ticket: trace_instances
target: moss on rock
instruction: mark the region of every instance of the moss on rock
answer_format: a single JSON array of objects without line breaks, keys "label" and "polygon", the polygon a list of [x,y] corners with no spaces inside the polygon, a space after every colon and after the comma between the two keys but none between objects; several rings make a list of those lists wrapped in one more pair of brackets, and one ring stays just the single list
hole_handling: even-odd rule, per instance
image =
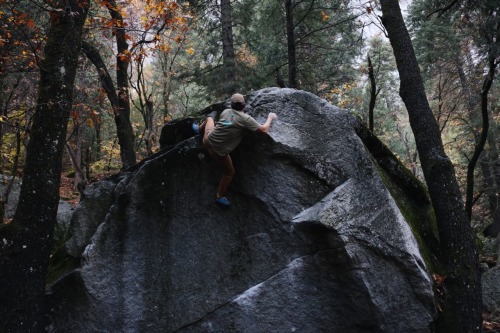
[{"label": "moss on rock", "polygon": [[439,239],[437,226],[434,212],[427,189],[403,164],[389,149],[386,145],[379,140],[358,118],[358,123],[356,127],[356,132],[363,142],[373,159],[380,175],[384,183],[394,199],[404,217],[409,224],[420,247],[422,255],[432,273],[439,271],[440,265],[438,259],[439,255]]}]

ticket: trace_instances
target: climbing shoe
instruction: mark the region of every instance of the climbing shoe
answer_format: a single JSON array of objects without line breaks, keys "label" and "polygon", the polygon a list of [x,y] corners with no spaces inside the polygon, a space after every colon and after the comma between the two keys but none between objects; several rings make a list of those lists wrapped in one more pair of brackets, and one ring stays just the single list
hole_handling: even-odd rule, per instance
[{"label": "climbing shoe", "polygon": [[197,122],[193,122],[192,124],[192,128],[195,134],[199,134],[199,124]]},{"label": "climbing shoe", "polygon": [[225,208],[229,208],[231,204],[227,198],[226,197],[222,197],[220,198],[216,198],[215,200],[216,204],[220,206],[221,207]]}]

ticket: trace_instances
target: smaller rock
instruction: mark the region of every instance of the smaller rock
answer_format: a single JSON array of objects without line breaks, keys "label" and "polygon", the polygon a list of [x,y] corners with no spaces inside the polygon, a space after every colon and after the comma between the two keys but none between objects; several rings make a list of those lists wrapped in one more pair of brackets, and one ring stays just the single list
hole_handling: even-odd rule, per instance
[{"label": "smaller rock", "polygon": [[[5,211],[4,218],[12,218],[14,215],[17,206],[19,194],[20,193],[21,181],[19,178],[15,178],[11,187],[7,203],[5,207]],[[4,196],[11,181],[13,177],[9,176],[0,174],[0,196]]]},{"label": "smaller rock", "polygon": [[169,146],[171,146],[185,140],[198,134],[199,128],[196,130],[198,123],[194,118],[186,118],[173,120],[164,125],[162,129],[159,141],[161,150]]},{"label": "smaller rock", "polygon": [[483,302],[485,310],[490,312],[500,314],[500,266],[496,266],[483,273],[482,278],[482,286]]}]

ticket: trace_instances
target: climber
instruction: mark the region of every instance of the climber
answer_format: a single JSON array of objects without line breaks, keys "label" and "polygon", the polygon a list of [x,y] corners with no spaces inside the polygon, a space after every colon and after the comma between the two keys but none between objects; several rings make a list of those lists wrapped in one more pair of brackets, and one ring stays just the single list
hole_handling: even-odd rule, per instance
[{"label": "climber", "polygon": [[215,124],[214,119],[209,115],[200,126],[200,132],[203,133],[203,145],[215,161],[222,166],[223,174],[218,187],[215,200],[221,207],[227,208],[231,205],[225,194],[235,172],[231,158],[229,154],[235,149],[242,140],[245,129],[255,132],[267,133],[273,120],[277,118],[276,113],[269,113],[266,122],[261,125],[252,117],[244,113],[245,103],[243,95],[239,94],[234,94],[231,98],[231,108],[223,111],[219,117],[219,121]]}]

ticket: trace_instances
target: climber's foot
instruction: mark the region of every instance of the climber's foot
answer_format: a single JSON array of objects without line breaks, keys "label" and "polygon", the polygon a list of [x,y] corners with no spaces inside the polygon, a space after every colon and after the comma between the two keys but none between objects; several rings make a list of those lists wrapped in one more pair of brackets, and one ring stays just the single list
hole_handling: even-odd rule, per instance
[{"label": "climber's foot", "polygon": [[215,201],[217,205],[218,205],[223,208],[229,208],[231,205],[230,201],[225,197],[222,197],[218,198],[216,197]]}]

